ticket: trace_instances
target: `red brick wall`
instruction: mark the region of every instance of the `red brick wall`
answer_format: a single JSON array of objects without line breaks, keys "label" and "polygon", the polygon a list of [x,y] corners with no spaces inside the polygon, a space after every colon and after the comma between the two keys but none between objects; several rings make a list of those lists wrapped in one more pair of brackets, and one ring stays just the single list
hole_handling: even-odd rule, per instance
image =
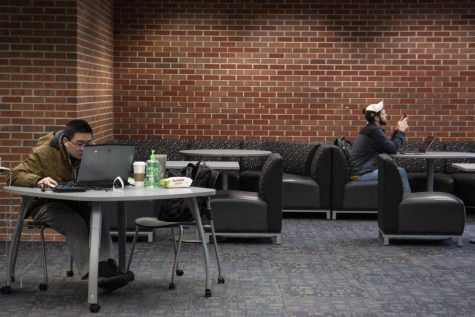
[{"label": "red brick wall", "polygon": [[410,126],[409,137],[419,139],[431,132],[440,140],[475,139],[475,65],[473,61],[475,54],[475,2],[466,0],[424,1],[390,0],[384,1],[299,1],[291,0],[269,1],[217,1],[170,0],[166,1],[114,1],[115,35],[114,98],[115,116],[114,133],[120,137],[140,138],[149,135],[180,138],[251,138],[314,141],[329,141],[340,135],[355,136],[364,121],[360,110],[366,105],[383,99],[393,125],[404,112],[408,113]]},{"label": "red brick wall", "polygon": [[[0,154],[3,166],[12,167],[25,158],[30,152],[38,137],[52,130],[59,129],[72,118],[87,118],[96,131],[96,139],[111,139],[112,126],[112,8],[111,1],[70,1],[20,1],[10,0],[0,2]],[[8,239],[16,220],[20,200],[15,196],[0,192],[0,240]],[[30,233],[26,230],[25,239],[38,239],[37,231]],[[5,175],[1,175],[0,184],[5,184]],[[61,238],[58,234],[48,239]]]},{"label": "red brick wall", "polygon": [[77,94],[78,116],[85,119],[93,125],[94,129],[94,138],[98,143],[103,140],[112,138],[113,108],[113,48],[112,1],[82,0],[78,1],[77,46]]}]

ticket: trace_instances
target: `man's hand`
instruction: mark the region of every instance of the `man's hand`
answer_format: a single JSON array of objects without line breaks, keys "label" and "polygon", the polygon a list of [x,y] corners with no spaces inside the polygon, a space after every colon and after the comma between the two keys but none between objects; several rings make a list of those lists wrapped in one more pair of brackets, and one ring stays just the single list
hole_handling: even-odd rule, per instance
[{"label": "man's hand", "polygon": [[50,177],[46,177],[42,179],[40,179],[37,183],[37,187],[43,188],[50,187],[54,187],[58,184],[57,183],[55,180]]},{"label": "man's hand", "polygon": [[399,121],[397,126],[397,130],[398,130],[405,133],[408,128],[408,122],[407,124],[408,118],[403,116]]}]

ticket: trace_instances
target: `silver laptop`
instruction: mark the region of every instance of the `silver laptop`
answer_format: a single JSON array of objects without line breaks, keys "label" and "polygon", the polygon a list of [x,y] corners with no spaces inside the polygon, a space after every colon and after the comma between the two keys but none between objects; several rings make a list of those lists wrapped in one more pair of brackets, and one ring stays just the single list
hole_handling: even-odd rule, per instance
[{"label": "silver laptop", "polygon": [[76,182],[82,185],[107,187],[112,188],[114,179],[119,175],[126,184],[130,173],[135,151],[135,145],[106,144],[100,145],[91,145],[84,147],[78,175]]},{"label": "silver laptop", "polygon": [[432,136],[427,136],[424,141],[416,152],[409,152],[403,151],[399,152],[400,154],[413,155],[424,154],[428,151],[432,144],[434,140],[434,137]]}]

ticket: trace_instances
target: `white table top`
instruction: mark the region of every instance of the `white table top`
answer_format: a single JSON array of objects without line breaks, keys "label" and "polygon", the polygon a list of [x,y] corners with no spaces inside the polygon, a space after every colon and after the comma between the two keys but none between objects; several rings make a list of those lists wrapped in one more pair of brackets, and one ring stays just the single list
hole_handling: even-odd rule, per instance
[{"label": "white table top", "polygon": [[412,153],[399,153],[391,155],[391,157],[398,158],[410,158],[433,159],[445,159],[468,158],[475,158],[475,153],[471,152],[437,152],[433,151],[435,152],[429,152],[417,154]]},{"label": "white table top", "polygon": [[81,201],[127,201],[150,200],[197,197],[216,195],[214,189],[197,187],[179,188],[148,188],[144,187],[136,188],[128,186],[122,191],[104,190],[88,190],[84,192],[58,193],[48,190],[42,192],[40,188],[23,187],[13,186],[7,186],[3,188],[3,191],[11,193],[26,196],[45,198]]},{"label": "white table top", "polygon": [[453,166],[462,170],[466,171],[475,172],[475,163],[452,163]]},{"label": "white table top", "polygon": [[[239,162],[233,161],[204,161],[204,162],[209,168],[217,170],[239,170],[240,166],[239,167]],[[173,169],[179,169],[185,167],[188,163],[192,162],[191,163],[195,164],[199,161],[167,161],[166,164],[166,168]]]},{"label": "white table top", "polygon": [[193,149],[189,150],[181,150],[180,152],[181,154],[190,155],[208,156],[223,157],[236,157],[259,156],[267,156],[272,153],[269,151],[255,150],[241,149]]}]

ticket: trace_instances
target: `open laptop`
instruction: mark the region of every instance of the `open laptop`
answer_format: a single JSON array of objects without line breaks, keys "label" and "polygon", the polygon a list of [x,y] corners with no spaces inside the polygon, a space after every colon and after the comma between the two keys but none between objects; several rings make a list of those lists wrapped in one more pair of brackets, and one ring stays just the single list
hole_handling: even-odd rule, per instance
[{"label": "open laptop", "polygon": [[413,155],[424,154],[428,151],[432,144],[434,140],[434,137],[432,136],[427,136],[424,141],[416,152],[409,152],[403,151],[399,152],[400,154]]},{"label": "open laptop", "polygon": [[[80,187],[88,188],[89,187],[95,187],[112,188],[114,181],[119,175],[126,184],[130,173],[135,150],[135,145],[105,144],[99,145],[91,145],[84,147],[76,183],[70,185],[80,191]],[[68,191],[63,183],[58,185],[53,191]],[[70,191],[75,191],[72,188]]]}]

